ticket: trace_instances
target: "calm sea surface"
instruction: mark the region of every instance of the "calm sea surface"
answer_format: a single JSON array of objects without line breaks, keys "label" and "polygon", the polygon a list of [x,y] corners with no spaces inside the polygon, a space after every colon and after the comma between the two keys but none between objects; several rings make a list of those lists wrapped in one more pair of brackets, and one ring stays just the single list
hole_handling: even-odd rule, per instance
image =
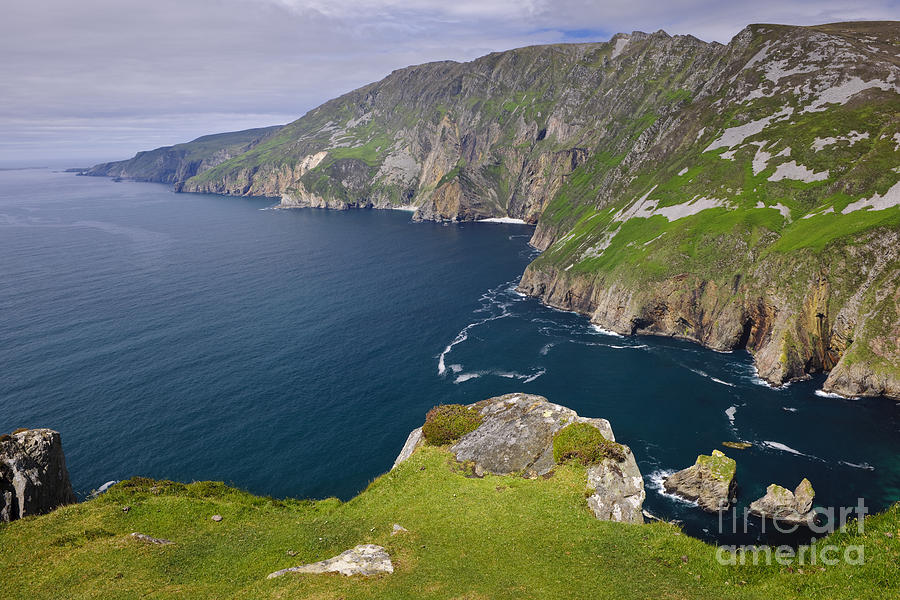
[{"label": "calm sea surface", "polygon": [[[266,210],[271,200],[174,194],[163,184],[121,183],[42,170],[0,171],[0,432],[24,426],[61,430],[72,482],[81,497],[108,481],[139,475],[185,481],[215,479],[273,497],[351,497],[389,468],[408,434],[435,403],[471,402],[514,390],[541,394],[584,415],[609,418],[618,439],[632,447],[649,488],[645,509],[661,517],[681,520],[689,533],[716,539],[717,518],[659,492],[661,475],[692,464],[697,455],[719,447],[738,460],[741,507],[758,497],[772,481],[792,488],[805,476],[813,482],[820,506],[855,505],[859,495],[876,511],[900,498],[900,407],[889,400],[847,400],[815,396],[822,378],[773,391],[757,382],[747,353],[718,354],[689,343],[657,338],[619,338],[594,330],[585,318],[548,309],[512,290],[534,252],[527,245],[532,228],[520,225],[411,223],[409,213],[385,211]],[[729,439],[754,443],[747,451],[721,448]],[[753,521],[750,534],[734,539],[760,538]]]}]

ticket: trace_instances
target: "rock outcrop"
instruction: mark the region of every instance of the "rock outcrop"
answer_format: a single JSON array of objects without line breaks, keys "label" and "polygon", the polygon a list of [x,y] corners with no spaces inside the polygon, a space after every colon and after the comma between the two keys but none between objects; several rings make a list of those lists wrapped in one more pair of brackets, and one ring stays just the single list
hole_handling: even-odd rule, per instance
[{"label": "rock outcrop", "polygon": [[290,573],[308,573],[312,574],[331,573],[339,573],[346,576],[356,575],[369,576],[384,573],[393,573],[393,566],[389,555],[383,547],[370,544],[359,545],[332,558],[318,562],[279,570],[268,575],[269,580]]},{"label": "rock outcrop", "polygon": [[76,499],[69,478],[59,432],[48,429],[28,429],[0,436],[0,521],[10,521],[27,516],[46,513],[62,505],[74,503]]},{"label": "rock outcrop", "polygon": [[751,514],[793,526],[810,526],[814,521],[816,512],[812,510],[815,493],[811,484],[808,479],[804,478],[793,492],[774,483],[768,486],[765,496],[752,502],[749,509]]},{"label": "rock outcrop", "polygon": [[[553,454],[553,441],[555,432],[572,423],[586,423],[598,429],[608,441],[616,441],[610,424],[606,419],[581,417],[572,409],[549,402],[545,397],[529,394],[508,394],[469,405],[481,412],[483,420],[476,429],[462,436],[450,449],[458,461],[472,464],[476,474],[519,475],[534,477],[548,474],[556,465]],[[624,455],[622,462],[607,457],[588,468],[587,487],[594,492],[588,497],[588,504],[598,519],[635,523],[643,523],[642,506],[646,495],[642,476],[630,448],[621,444]],[[409,457],[418,445],[422,443],[420,430],[415,430],[410,435],[394,467]]]},{"label": "rock outcrop", "polygon": [[699,507],[708,512],[715,512],[727,510],[733,501],[736,490],[736,462],[718,450],[714,450],[711,455],[700,455],[693,466],[687,468],[677,472],[665,479],[664,488],[667,492],[697,503]]}]

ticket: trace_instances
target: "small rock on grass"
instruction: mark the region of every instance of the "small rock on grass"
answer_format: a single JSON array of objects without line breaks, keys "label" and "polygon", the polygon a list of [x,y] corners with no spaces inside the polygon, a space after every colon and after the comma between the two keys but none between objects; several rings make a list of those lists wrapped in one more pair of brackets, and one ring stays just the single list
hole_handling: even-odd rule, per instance
[{"label": "small rock on grass", "polygon": [[400,525],[395,523],[393,526],[391,534],[393,536],[402,533],[409,531],[407,529]]},{"label": "small rock on grass", "polygon": [[136,532],[131,533],[131,537],[137,540],[147,543],[157,545],[170,545],[175,543],[169,540],[159,538],[155,538],[147,535]]},{"label": "small rock on grass", "polygon": [[220,515],[216,514],[211,517],[211,520],[215,522],[221,522],[223,519],[224,518]]},{"label": "small rock on grass", "polygon": [[281,576],[287,573],[339,573],[347,576],[354,575],[370,576],[381,573],[393,573],[393,566],[388,553],[383,547],[370,544],[359,545],[332,558],[318,562],[280,570],[267,575],[269,579]]}]

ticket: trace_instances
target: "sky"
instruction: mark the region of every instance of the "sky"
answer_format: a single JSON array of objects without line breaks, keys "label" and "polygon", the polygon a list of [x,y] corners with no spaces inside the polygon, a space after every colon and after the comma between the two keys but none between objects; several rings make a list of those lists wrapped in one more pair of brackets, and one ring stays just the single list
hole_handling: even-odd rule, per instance
[{"label": "sky", "polygon": [[11,0],[4,3],[0,58],[0,165],[38,165],[62,159],[78,167],[132,156],[135,152],[194,139],[200,135],[290,122],[330,98],[381,78],[398,68],[436,60],[470,60],[490,52],[534,44],[607,40],[617,32],[661,30],[726,43],[748,23],[814,24],[850,20],[900,19],[900,0],[665,0],[293,0]]}]

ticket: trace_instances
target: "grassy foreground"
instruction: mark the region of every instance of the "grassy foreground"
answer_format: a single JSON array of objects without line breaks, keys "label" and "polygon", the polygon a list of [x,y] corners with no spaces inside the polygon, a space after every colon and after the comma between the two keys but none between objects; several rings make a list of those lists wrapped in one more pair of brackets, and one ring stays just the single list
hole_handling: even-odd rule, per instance
[{"label": "grassy foreground", "polygon": [[[720,566],[713,547],[680,533],[676,527],[662,522],[640,526],[596,521],[585,504],[585,470],[577,465],[559,466],[551,478],[531,480],[496,476],[469,478],[442,449],[425,447],[351,501],[281,501],[258,497],[215,483],[182,484],[136,479],[118,485],[97,499],[0,526],[0,597],[5,599],[98,598],[686,598],[897,598],[900,593],[900,505],[867,520],[865,534],[837,533],[830,540],[837,545],[865,544],[865,564],[789,570],[782,566]],[[371,578],[293,574],[267,581],[266,574],[282,568],[328,558],[361,543],[383,544],[392,556],[395,573]],[[169,539],[174,545],[153,547],[129,538],[131,531]],[[392,524],[399,523],[410,531],[391,537]],[[209,518],[216,513],[225,518],[217,524]]]}]

